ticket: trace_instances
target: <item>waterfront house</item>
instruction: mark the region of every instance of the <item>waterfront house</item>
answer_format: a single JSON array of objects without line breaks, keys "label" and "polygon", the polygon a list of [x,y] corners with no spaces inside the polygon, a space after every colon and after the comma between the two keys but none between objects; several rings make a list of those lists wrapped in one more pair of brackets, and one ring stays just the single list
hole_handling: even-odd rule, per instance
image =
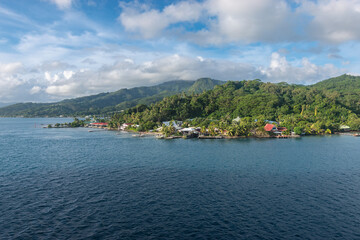
[{"label": "waterfront house", "polygon": [[123,123],[119,128],[119,130],[123,130],[123,131],[127,129],[129,127],[133,125],[132,123]]},{"label": "waterfront house", "polygon": [[183,134],[189,134],[198,133],[198,131],[196,131],[196,129],[192,127],[187,127],[189,128],[184,128],[177,131],[181,132]]},{"label": "waterfront house", "polygon": [[277,127],[273,124],[268,124],[270,123],[266,124],[264,128],[266,132],[267,131],[269,132],[273,132],[277,131]]},{"label": "waterfront house", "polygon": [[349,126],[345,125],[340,125],[339,130],[340,128],[340,132],[341,131],[347,132],[351,130],[351,128]]},{"label": "waterfront house", "polygon": [[181,121],[165,121],[161,123],[164,124],[166,126],[170,126],[171,122],[173,127],[174,126],[176,128],[177,128],[181,127],[183,122]]},{"label": "waterfront house", "polygon": [[273,124],[269,124],[269,123],[265,125],[265,128],[264,126],[265,131],[274,133],[274,134],[278,135],[282,135],[283,133],[283,132],[287,131],[287,128],[285,127],[277,127]]},{"label": "waterfront house", "polygon": [[104,123],[97,122],[93,123],[90,123],[89,126],[92,127],[103,128],[108,127],[108,123]]}]

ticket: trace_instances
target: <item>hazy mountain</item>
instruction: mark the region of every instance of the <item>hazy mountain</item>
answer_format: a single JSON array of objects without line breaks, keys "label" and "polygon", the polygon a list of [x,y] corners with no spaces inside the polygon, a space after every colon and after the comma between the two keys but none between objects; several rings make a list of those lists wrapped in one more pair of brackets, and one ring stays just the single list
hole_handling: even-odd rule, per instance
[{"label": "hazy mountain", "polygon": [[6,103],[0,102],[0,108],[3,107],[15,104],[13,103]]},{"label": "hazy mountain", "polygon": [[61,115],[68,116],[98,114],[106,114],[123,110],[124,109],[135,106],[138,104],[148,104],[159,101],[165,97],[168,96],[183,92],[188,93],[199,93],[214,88],[214,86],[226,83],[222,81],[206,78],[202,78],[195,81],[185,81],[179,80],[166,82],[155,86],[145,87],[137,87],[129,89],[122,89],[115,92],[104,93],[72,99],[68,99],[54,103],[20,103],[0,108],[0,116],[22,116],[26,117],[43,116],[57,116]]}]

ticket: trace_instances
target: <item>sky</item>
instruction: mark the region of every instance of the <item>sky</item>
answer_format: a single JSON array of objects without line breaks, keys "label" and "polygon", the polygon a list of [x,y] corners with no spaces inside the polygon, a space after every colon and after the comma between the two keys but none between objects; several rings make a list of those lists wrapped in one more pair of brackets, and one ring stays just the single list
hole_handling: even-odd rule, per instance
[{"label": "sky", "polygon": [[285,82],[297,84],[310,84],[346,73],[356,75],[360,74],[360,0],[181,0],[177,1],[163,0],[146,0],[130,1],[106,0],[0,0],[0,102],[48,102],[139,86],[149,86],[172,80],[195,80],[202,77],[208,77],[221,80],[237,80],[260,79],[265,82]]}]

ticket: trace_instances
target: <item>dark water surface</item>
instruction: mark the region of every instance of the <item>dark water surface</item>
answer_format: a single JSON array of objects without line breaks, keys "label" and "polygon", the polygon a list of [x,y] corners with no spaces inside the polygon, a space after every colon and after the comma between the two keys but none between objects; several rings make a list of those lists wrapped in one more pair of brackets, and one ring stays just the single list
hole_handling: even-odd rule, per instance
[{"label": "dark water surface", "polygon": [[151,137],[133,138],[128,134],[119,134],[109,131],[90,132],[86,129],[39,129],[40,123],[52,123],[67,120],[61,119],[0,119],[0,239],[360,239],[360,138],[349,136],[310,137],[299,139],[272,139],[208,140],[159,140]]}]

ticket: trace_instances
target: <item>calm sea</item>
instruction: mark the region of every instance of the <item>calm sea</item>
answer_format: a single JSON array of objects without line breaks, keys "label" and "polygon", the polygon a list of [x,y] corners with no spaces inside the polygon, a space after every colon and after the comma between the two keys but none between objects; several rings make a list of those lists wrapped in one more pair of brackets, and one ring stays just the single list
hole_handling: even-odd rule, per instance
[{"label": "calm sea", "polygon": [[43,129],[40,124],[68,121],[72,119],[16,119],[2,118],[0,122],[0,239],[360,239],[360,138],[348,136],[305,137],[300,139],[177,140],[161,140],[150,137],[134,138],[129,134],[106,131],[89,132],[85,129]]}]

